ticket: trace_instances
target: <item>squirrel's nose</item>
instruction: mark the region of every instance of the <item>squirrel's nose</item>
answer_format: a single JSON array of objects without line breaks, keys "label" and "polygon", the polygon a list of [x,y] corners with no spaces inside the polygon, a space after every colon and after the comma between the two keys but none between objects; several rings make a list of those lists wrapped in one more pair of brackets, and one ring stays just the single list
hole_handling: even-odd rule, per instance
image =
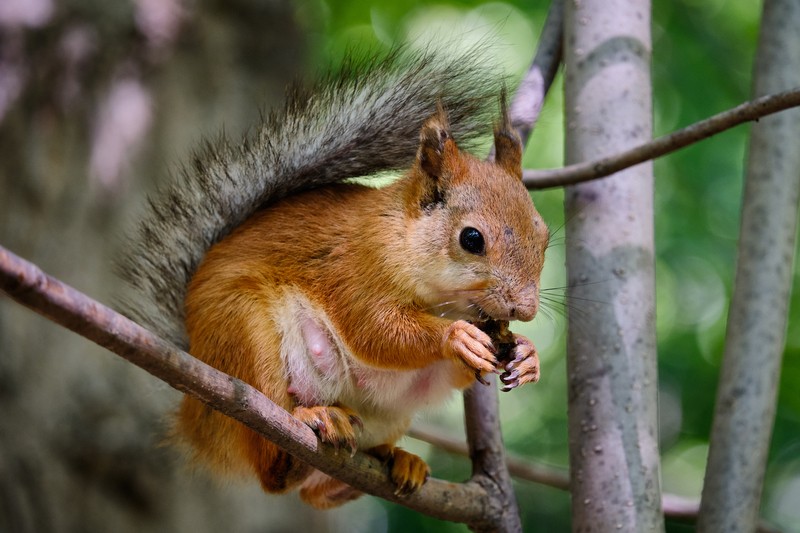
[{"label": "squirrel's nose", "polygon": [[533,319],[538,310],[538,284],[532,283],[520,290],[516,296],[516,300],[510,310],[511,318],[522,321],[529,321]]},{"label": "squirrel's nose", "polygon": [[511,317],[516,320],[525,321],[529,321],[533,319],[536,313],[538,307],[534,301],[533,305],[521,305],[511,309]]}]

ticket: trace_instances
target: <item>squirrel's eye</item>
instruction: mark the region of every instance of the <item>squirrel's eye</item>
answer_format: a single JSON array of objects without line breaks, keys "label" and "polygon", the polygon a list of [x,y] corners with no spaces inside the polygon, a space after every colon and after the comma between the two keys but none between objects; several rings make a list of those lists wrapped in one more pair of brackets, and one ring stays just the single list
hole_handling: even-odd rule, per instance
[{"label": "squirrel's eye", "polygon": [[463,249],[470,253],[477,255],[483,255],[485,251],[485,244],[483,236],[479,230],[471,227],[465,227],[460,234],[460,244]]}]

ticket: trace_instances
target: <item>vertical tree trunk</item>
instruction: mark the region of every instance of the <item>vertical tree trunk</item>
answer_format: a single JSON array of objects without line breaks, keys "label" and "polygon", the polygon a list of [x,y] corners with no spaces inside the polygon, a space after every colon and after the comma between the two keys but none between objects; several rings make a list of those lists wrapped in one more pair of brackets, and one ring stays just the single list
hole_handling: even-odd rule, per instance
[{"label": "vertical tree trunk", "polygon": [[[654,315],[653,198],[652,163],[645,163],[599,181],[570,187],[565,192],[567,263],[570,307],[567,355],[569,390],[569,437],[574,531],[663,531],[660,498],[657,428],[657,376]],[[566,4],[565,53],[566,160],[568,164],[609,155],[652,138],[650,61],[651,50],[649,1],[643,0],[584,0]]]},{"label": "vertical tree trunk", "polygon": [[[752,129],[744,195],[735,287],[729,314],[726,341],[698,527],[699,531],[716,532],[754,531],[757,523],[760,497],[774,418],[781,359],[784,350],[800,194],[800,152],[795,148],[800,135],[800,110],[793,110],[761,119]],[[755,67],[754,97],[800,86],[800,4],[794,0],[765,0]]]}]

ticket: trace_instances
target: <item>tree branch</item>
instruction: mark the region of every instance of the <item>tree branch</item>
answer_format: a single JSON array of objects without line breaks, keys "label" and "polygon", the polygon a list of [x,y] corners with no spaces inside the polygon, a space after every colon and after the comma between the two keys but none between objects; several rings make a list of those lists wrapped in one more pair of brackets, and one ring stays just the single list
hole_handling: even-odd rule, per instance
[{"label": "tree branch", "polygon": [[[545,485],[562,490],[569,490],[569,480],[567,470],[541,465],[506,452],[506,463],[510,473],[517,478]],[[464,456],[470,456],[466,442],[453,438],[431,428],[424,427],[418,424],[414,424],[407,433],[409,437],[426,442],[449,453]]]},{"label": "tree branch", "polygon": [[331,447],[321,445],[314,432],[248,384],[221,372],[196,359],[120,314],[45,273],[35,265],[0,247],[0,289],[21,304],[113,352],[145,370],[180,391],[194,396],[213,408],[245,424],[296,457],[360,490],[392,501],[437,518],[471,524],[482,523],[487,513],[489,496],[479,484],[472,482],[458,484],[432,479],[417,492],[407,497],[395,496],[394,487],[381,464],[374,458],[358,452],[352,459],[347,453],[336,453]]},{"label": "tree branch", "polygon": [[506,465],[499,418],[499,410],[498,393],[495,375],[487,376],[489,387],[475,382],[464,394],[465,417],[468,447],[473,466],[472,481],[481,486],[491,496],[488,500],[484,522],[473,529],[479,532],[518,532],[522,530],[518,506],[510,474]]},{"label": "tree branch", "polygon": [[621,170],[667,154],[741,124],[800,105],[800,87],[794,89],[761,97],[743,104],[677,131],[640,145],[615,155],[580,163],[569,165],[559,169],[547,170],[524,170],[523,181],[529,189],[542,189],[576,184],[604,177]]},{"label": "tree branch", "polygon": [[[509,472],[518,479],[548,486],[560,490],[569,491],[569,474],[567,469],[559,468],[537,463],[521,456],[506,452],[506,462]],[[410,437],[428,443],[446,452],[467,457],[469,456],[467,444],[463,441],[444,434],[436,429],[414,424],[406,434]],[[693,522],[697,520],[700,503],[699,499],[689,498],[665,492],[662,496],[662,507],[665,517],[675,520]],[[780,530],[762,521],[758,524],[757,533],[781,533]]]},{"label": "tree branch", "polygon": [[546,95],[553,82],[561,62],[563,45],[563,0],[553,0],[541,33],[534,58],[528,71],[518,87],[510,107],[510,115],[513,125],[519,134],[524,147],[537,121]]}]

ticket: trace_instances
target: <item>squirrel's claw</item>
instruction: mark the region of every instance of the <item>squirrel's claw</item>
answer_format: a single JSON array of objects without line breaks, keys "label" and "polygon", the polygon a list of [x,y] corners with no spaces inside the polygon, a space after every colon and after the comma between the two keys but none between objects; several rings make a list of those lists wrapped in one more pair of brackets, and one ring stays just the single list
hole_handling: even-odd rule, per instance
[{"label": "squirrel's claw", "polygon": [[540,376],[540,369],[538,353],[534,345],[530,340],[523,336],[515,334],[515,339],[516,345],[513,352],[514,358],[510,362],[506,364],[500,379],[503,384],[501,390],[507,392],[517,387],[526,383],[538,381]]},{"label": "squirrel's claw", "polygon": [[389,475],[395,486],[394,494],[400,496],[406,496],[415,492],[425,484],[430,476],[430,469],[426,462],[419,457],[400,448],[385,444],[366,450],[367,453],[377,458],[385,465],[389,466]]},{"label": "squirrel's claw", "polygon": [[477,381],[483,385],[487,386],[491,383],[485,379],[482,374],[480,370],[476,370],[475,373],[475,377]]},{"label": "squirrel's claw", "polygon": [[357,444],[355,426],[363,430],[363,423],[358,415],[352,409],[342,406],[320,406],[308,407],[298,406],[293,410],[292,415],[315,431],[321,441],[331,444],[337,452],[343,446],[349,448],[352,457],[357,449]]}]

